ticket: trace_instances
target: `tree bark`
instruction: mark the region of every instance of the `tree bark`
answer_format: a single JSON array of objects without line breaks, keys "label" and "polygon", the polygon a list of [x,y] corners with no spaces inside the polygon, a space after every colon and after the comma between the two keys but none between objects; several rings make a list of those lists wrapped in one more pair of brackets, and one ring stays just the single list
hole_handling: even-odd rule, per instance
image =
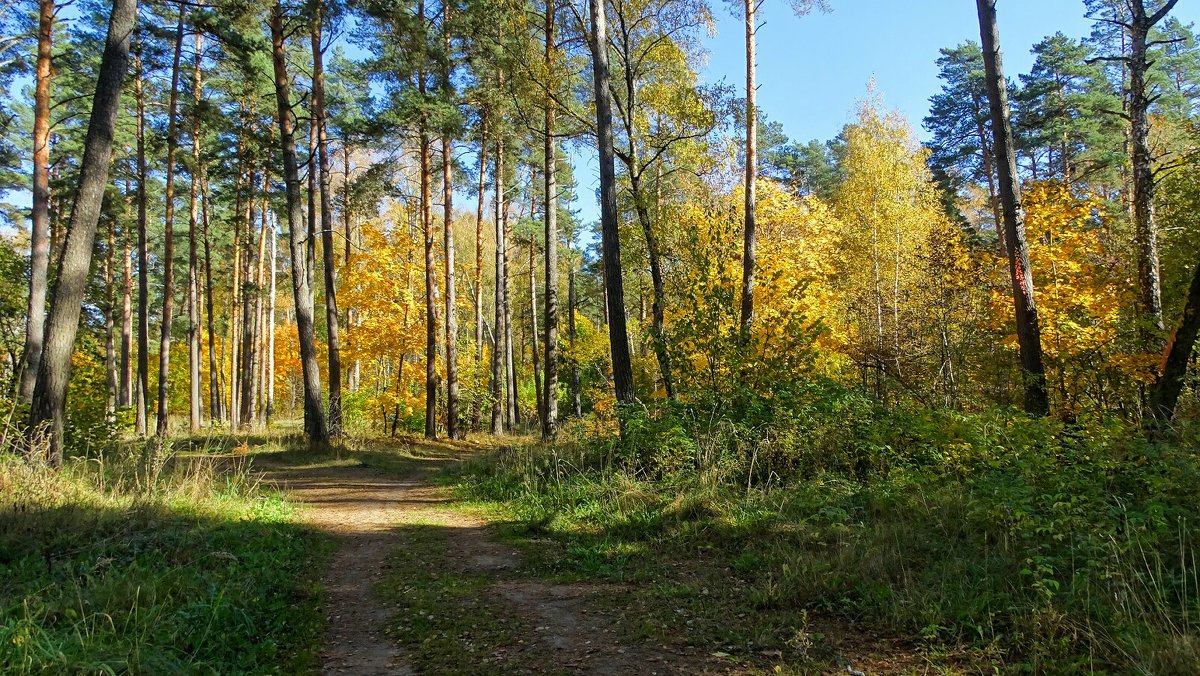
[{"label": "tree bark", "polygon": [[580,378],[578,362],[575,351],[577,335],[575,317],[576,299],[575,274],[574,263],[572,259],[568,275],[568,327],[569,339],[572,351],[571,366],[571,392],[573,412],[577,418],[582,416]]},{"label": "tree bark", "polygon": [[595,91],[599,156],[602,254],[605,272],[606,297],[610,308],[608,322],[615,395],[619,405],[631,405],[634,400],[633,378],[625,314],[624,295],[617,216],[615,167],[614,162],[611,99],[604,5],[601,0],[589,0],[589,10],[592,26],[590,41],[593,70],[593,86]]},{"label": "tree bark", "polygon": [[244,229],[248,229],[250,218],[249,209],[254,197],[253,164],[247,161],[244,138],[238,137],[239,170],[237,179],[232,247],[232,284],[229,308],[228,341],[230,348],[229,377],[230,388],[228,412],[231,431],[238,429],[241,424],[240,392],[241,388],[241,343],[239,314],[242,310],[243,278],[245,248],[242,244]]},{"label": "tree bark", "polygon": [[174,255],[174,193],[176,152],[178,145],[178,131],[177,108],[185,12],[181,6],[176,29],[168,110],[164,235],[162,313],[159,352],[158,405],[156,416],[156,435],[161,438],[168,434],[169,411],[169,362],[174,303],[173,259]]},{"label": "tree bark", "polygon": [[1132,208],[1138,251],[1139,304],[1143,323],[1143,343],[1146,350],[1158,350],[1162,345],[1161,336],[1164,328],[1157,233],[1153,207],[1155,184],[1149,140],[1150,124],[1148,114],[1153,99],[1147,77],[1151,64],[1148,54],[1149,34],[1155,24],[1162,20],[1178,0],[1168,0],[1154,15],[1148,15],[1144,0],[1131,0],[1128,4],[1132,12],[1131,20],[1126,29],[1130,38],[1129,71],[1129,106],[1132,179]]},{"label": "tree bark", "polygon": [[208,193],[206,180],[202,173],[201,213],[205,266],[205,304],[208,340],[209,386],[209,399],[210,419],[220,422],[224,420],[223,397],[220,379],[220,366],[217,358],[215,338],[212,267],[210,233],[210,224],[208,208]]},{"label": "tree bark", "polygon": [[328,423],[330,436],[335,439],[342,435],[342,420],[341,369],[339,335],[339,317],[336,296],[336,277],[333,232],[331,173],[326,123],[323,60],[321,3],[317,2],[315,6],[312,28],[313,71],[312,76],[312,112],[318,135],[318,175],[321,203],[321,218],[325,300],[327,328],[327,355],[329,375],[329,410]]},{"label": "tree bark", "polygon": [[29,403],[32,399],[42,356],[45,325],[46,300],[50,251],[50,194],[49,169],[50,95],[53,30],[55,15],[55,0],[39,0],[39,16],[35,86],[33,138],[33,173],[31,223],[31,273],[28,301],[24,357],[18,395],[19,401]]},{"label": "tree bark", "polygon": [[136,413],[135,424],[137,434],[144,438],[148,433],[148,420],[149,390],[148,386],[149,358],[149,252],[147,232],[148,222],[148,200],[147,189],[148,171],[145,150],[145,105],[141,43],[135,56],[135,68],[136,72],[135,91],[137,114],[136,135],[138,188],[137,199],[138,275],[138,298],[137,377],[135,392]]},{"label": "tree bark", "polygon": [[[545,172],[544,176],[545,278],[545,319],[544,384],[542,420],[542,435],[544,439],[554,439],[557,433],[558,411],[558,318],[557,295],[558,274],[557,177],[556,157],[557,147],[555,140],[556,113],[552,97],[547,96],[544,102],[544,156]],[[554,83],[554,74],[556,6],[554,0],[545,0],[545,62],[549,83]]]},{"label": "tree bark", "polygon": [[536,240],[531,234],[529,240],[529,252],[528,263],[530,302],[531,352],[536,405],[539,417],[540,427],[545,419],[545,412],[544,391],[542,386],[538,324],[537,319],[538,311],[536,269]]},{"label": "tree bark", "polygon": [[1036,415],[1048,415],[1049,409],[1040,338],[1040,331],[1022,209],[1018,198],[1019,188],[1012,138],[1006,83],[1004,76],[996,18],[996,0],[976,0],[986,76],[1000,194],[1008,252],[1009,267],[1014,300],[1015,316],[1024,383],[1024,403],[1026,412]]},{"label": "tree bark", "polygon": [[426,439],[436,439],[437,435],[436,417],[438,388],[436,366],[438,355],[438,345],[437,316],[435,242],[432,220],[431,203],[431,174],[430,139],[423,121],[420,133],[420,169],[421,215],[424,238],[424,251],[426,330],[425,428],[424,433]]},{"label": "tree bark", "polygon": [[[241,332],[238,369],[238,386],[239,400],[237,404],[239,427],[246,428],[254,422],[253,416],[254,390],[253,378],[256,352],[255,345],[255,321],[254,304],[259,294],[252,275],[255,264],[253,242],[254,202],[252,194],[246,205],[244,254],[242,266],[241,319]],[[253,172],[251,172],[249,183],[254,184]]]},{"label": "tree bark", "polygon": [[105,306],[104,310],[105,330],[106,389],[107,393],[105,409],[106,416],[110,421],[115,419],[118,391],[117,362],[115,339],[115,286],[114,282],[115,244],[115,219],[110,219],[107,235],[105,258],[102,266],[105,292]]},{"label": "tree bark", "polygon": [[193,88],[193,102],[196,108],[193,112],[192,131],[192,156],[193,164],[191,170],[189,204],[188,311],[189,375],[189,427],[192,434],[198,433],[201,425],[201,351],[200,306],[197,233],[199,225],[199,180],[201,156],[201,129],[199,109],[202,99],[202,81],[201,70],[203,43],[203,34],[198,30],[194,37]]},{"label": "tree bark", "polygon": [[[123,285],[121,317],[122,321],[120,359],[120,379],[118,401],[119,407],[128,408],[133,404],[132,391],[134,378],[133,369],[133,314],[132,310],[133,300],[132,251],[129,227],[126,223],[122,234],[123,246],[122,251]],[[127,181],[126,193],[130,194],[132,190]]]},{"label": "tree bark", "polygon": [[260,230],[256,271],[254,315],[255,321],[254,340],[253,384],[255,393],[253,399],[254,419],[265,428],[265,392],[266,368],[265,309],[266,301],[264,294],[266,283],[267,265],[266,260],[269,223],[269,193],[270,185],[269,172],[264,171],[262,189],[263,195],[260,214]]},{"label": "tree bark", "polygon": [[503,434],[506,428],[507,417],[502,414],[507,403],[506,372],[504,365],[505,341],[503,308],[506,303],[506,289],[504,259],[504,250],[506,246],[506,235],[502,213],[507,210],[504,191],[504,137],[498,137],[496,144],[496,151],[494,175],[495,193],[495,287],[492,362],[492,401],[491,430],[493,434]]},{"label": "tree bark", "polygon": [[304,428],[310,443],[324,443],[328,438],[321,398],[319,366],[316,356],[313,320],[314,305],[310,278],[305,261],[305,240],[300,229],[304,221],[300,198],[300,183],[294,136],[294,125],[288,88],[290,81],[287,74],[282,11],[278,0],[272,7],[270,18],[273,68],[277,106],[277,118],[280,134],[288,212],[289,240],[291,255],[291,273],[304,387]]},{"label": "tree bark", "polygon": [[38,435],[45,425],[50,425],[49,463],[55,467],[61,465],[67,386],[70,376],[70,365],[92,257],[95,235],[109,173],[115,126],[119,110],[122,84],[128,63],[130,38],[136,24],[137,0],[113,0],[106,43],[100,65],[84,149],[78,186],[64,238],[62,255],[45,333],[44,348],[31,405],[30,430]]},{"label": "tree bark", "polygon": [[514,344],[511,306],[514,292],[511,284],[509,246],[512,235],[509,224],[508,208],[501,212],[501,225],[504,235],[504,245],[501,249],[502,278],[504,286],[504,301],[502,311],[502,328],[504,335],[504,350],[503,355],[506,378],[506,424],[511,431],[517,428],[519,417],[517,394],[517,385],[514,358]]},{"label": "tree bark", "polygon": [[743,281],[741,299],[741,342],[748,348],[753,322],[753,297],[756,267],[756,231],[757,123],[756,92],[756,23],[755,12],[760,0],[744,0],[746,65],[746,134],[745,159]]},{"label": "tree bark", "polygon": [[[483,298],[483,223],[485,196],[485,179],[487,163],[487,109],[481,113],[480,138],[477,213],[475,227],[475,267],[473,296],[475,315],[475,358],[477,374],[482,368],[484,339]],[[482,422],[483,397],[479,396],[474,404],[473,428],[480,429]]]},{"label": "tree bark", "polygon": [[[455,245],[453,232],[452,140],[443,132],[442,138],[445,280],[445,308],[446,410],[446,430],[448,438],[455,439],[463,437],[460,427],[458,367],[457,360],[458,325],[455,280]],[[452,71],[450,26],[451,14],[451,3],[443,1],[443,92],[446,103],[453,103],[454,93],[451,77]]]},{"label": "tree bark", "polygon": [[271,259],[270,268],[267,341],[267,390],[265,412],[265,423],[269,426],[274,413],[275,385],[275,338],[276,316],[277,268],[278,257],[277,253],[276,230],[273,224],[270,230],[270,253]]}]

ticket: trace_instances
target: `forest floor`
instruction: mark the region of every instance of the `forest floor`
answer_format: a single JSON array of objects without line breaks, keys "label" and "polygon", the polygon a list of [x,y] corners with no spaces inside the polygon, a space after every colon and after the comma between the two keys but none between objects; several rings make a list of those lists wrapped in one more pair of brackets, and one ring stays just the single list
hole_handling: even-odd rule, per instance
[{"label": "forest floor", "polygon": [[[458,502],[435,479],[440,471],[489,450],[476,444],[412,444],[327,455],[288,451],[256,455],[255,466],[266,471],[264,477],[303,505],[301,519],[335,539],[336,549],[323,576],[327,624],[320,662],[324,674],[486,673],[687,674],[766,673],[907,673],[923,671],[923,658],[866,632],[807,621],[798,641],[825,645],[798,663],[783,659],[783,651],[719,645],[697,636],[692,627],[705,616],[727,626],[746,617],[747,608],[721,602],[735,597],[716,590],[728,580],[728,570],[705,570],[703,560],[669,564],[679,579],[615,581],[559,578],[532,564],[517,542],[505,542],[485,511]],[[705,585],[696,602],[710,606],[698,614],[684,600],[667,610],[646,590],[687,589],[689,584]]]}]

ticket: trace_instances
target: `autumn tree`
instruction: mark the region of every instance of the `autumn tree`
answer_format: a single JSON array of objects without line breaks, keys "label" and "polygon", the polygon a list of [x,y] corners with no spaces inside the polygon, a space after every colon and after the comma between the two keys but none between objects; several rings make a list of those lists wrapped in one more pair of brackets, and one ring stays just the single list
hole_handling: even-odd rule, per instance
[{"label": "autumn tree", "polygon": [[999,191],[1015,309],[1016,324],[1024,381],[1026,411],[1035,415],[1045,415],[1049,412],[1037,309],[1034,298],[1034,287],[1019,195],[1019,187],[1012,137],[1007,89],[1005,83],[996,18],[996,0],[977,0],[977,5],[992,127],[993,146],[996,154]]}]

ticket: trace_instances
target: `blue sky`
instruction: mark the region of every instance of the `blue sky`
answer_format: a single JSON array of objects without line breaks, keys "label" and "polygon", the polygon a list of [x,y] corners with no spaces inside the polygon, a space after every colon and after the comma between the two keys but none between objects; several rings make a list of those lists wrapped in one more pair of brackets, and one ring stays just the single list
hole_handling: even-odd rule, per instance
[{"label": "blue sky", "polygon": [[[887,108],[900,110],[924,139],[921,121],[928,111],[928,99],[940,89],[935,62],[940,48],[979,38],[975,3],[970,0],[829,0],[833,12],[796,18],[785,0],[766,0],[760,13],[767,24],[758,33],[759,106],[770,119],[782,122],[785,133],[795,140],[827,139],[836,135],[852,115],[872,76]],[[1005,68],[1009,78],[1028,71],[1032,63],[1030,48],[1044,37],[1059,31],[1078,39],[1090,34],[1091,22],[1084,17],[1083,0],[999,0],[998,15]],[[744,24],[730,13],[727,1],[715,0],[713,9],[717,19],[717,36],[706,41],[709,62],[702,75],[707,82],[724,81],[744,91]],[[599,218],[593,194],[599,178],[590,152],[577,167],[580,215],[585,222]],[[1186,0],[1178,4],[1172,14],[1185,22],[1200,22],[1200,3]]]}]

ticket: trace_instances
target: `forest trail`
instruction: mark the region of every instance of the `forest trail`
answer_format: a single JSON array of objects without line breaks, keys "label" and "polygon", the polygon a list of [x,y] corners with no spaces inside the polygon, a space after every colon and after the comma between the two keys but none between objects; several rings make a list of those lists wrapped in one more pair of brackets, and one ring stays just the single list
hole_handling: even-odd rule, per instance
[{"label": "forest trail", "polygon": [[[479,592],[450,600],[461,607],[443,607],[440,598],[435,611],[460,616],[450,643],[462,669],[464,656],[475,672],[622,674],[729,673],[729,665],[716,664],[705,654],[682,654],[665,646],[644,646],[641,641],[622,640],[625,617],[623,610],[598,602],[597,594],[618,591],[603,585],[577,583],[561,584],[520,574],[520,554],[490,538],[485,522],[452,507],[447,492],[429,483],[433,471],[458,461],[441,453],[441,457],[418,459],[384,471],[356,464],[283,464],[271,458],[261,465],[269,470],[263,476],[303,505],[302,520],[334,536],[337,547],[321,580],[325,586],[327,623],[321,655],[322,674],[404,674],[446,670],[449,664],[421,663],[403,649],[404,639],[395,632],[434,617],[404,602],[404,593],[421,593],[431,585],[417,577],[419,569],[433,570],[433,580],[443,574],[475,580]],[[397,587],[401,598],[390,596]]]}]

